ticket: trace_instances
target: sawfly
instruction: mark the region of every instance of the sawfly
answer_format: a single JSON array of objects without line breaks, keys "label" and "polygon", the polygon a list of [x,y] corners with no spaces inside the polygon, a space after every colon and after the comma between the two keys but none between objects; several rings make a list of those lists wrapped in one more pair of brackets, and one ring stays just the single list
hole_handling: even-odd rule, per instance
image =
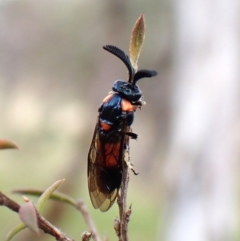
[{"label": "sawfly", "polygon": [[157,72],[153,70],[140,70],[136,72],[133,67],[128,56],[120,49],[111,45],[107,45],[102,48],[111,53],[120,59],[127,67],[129,75],[128,81],[120,80],[115,81],[113,85],[112,90],[104,99],[98,111],[98,116],[88,156],[88,185],[90,197],[94,208],[99,209],[104,212],[108,210],[114,203],[119,191],[121,185],[123,168],[125,158],[123,158],[129,147],[128,138],[137,139],[137,134],[133,133],[130,128],[134,119],[134,112],[144,104],[141,91],[137,85],[137,81],[143,78],[149,78],[157,75]]}]

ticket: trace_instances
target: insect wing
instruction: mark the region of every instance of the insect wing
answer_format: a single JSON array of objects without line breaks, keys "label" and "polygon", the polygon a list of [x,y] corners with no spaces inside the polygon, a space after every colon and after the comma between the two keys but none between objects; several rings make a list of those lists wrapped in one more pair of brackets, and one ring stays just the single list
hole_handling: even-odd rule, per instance
[{"label": "insect wing", "polygon": [[108,210],[113,204],[118,194],[122,179],[122,167],[123,151],[125,135],[121,133],[114,132],[110,135],[109,135],[108,139],[103,141],[100,137],[98,129],[99,123],[98,120],[94,133],[93,138],[89,152],[88,157],[88,184],[90,197],[94,208],[98,208],[103,212]]}]

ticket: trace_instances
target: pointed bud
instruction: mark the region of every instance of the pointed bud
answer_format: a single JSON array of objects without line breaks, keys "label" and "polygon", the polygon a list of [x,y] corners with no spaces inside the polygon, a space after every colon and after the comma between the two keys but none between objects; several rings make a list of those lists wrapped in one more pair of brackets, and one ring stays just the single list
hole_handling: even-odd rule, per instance
[{"label": "pointed bud", "polygon": [[114,228],[117,236],[119,237],[120,235],[120,220],[117,218],[115,218],[114,223]]},{"label": "pointed bud", "polygon": [[39,230],[38,226],[36,210],[34,205],[31,201],[27,200],[25,200],[26,202],[22,205],[20,206],[19,211],[19,216],[23,223],[29,228],[36,233],[39,234]]},{"label": "pointed bud", "polygon": [[91,238],[92,237],[92,233],[86,231],[81,235],[82,241],[89,241]]},{"label": "pointed bud", "polygon": [[125,216],[126,222],[129,222],[130,221],[130,217],[132,213],[132,203],[129,207],[129,208],[126,213]]}]

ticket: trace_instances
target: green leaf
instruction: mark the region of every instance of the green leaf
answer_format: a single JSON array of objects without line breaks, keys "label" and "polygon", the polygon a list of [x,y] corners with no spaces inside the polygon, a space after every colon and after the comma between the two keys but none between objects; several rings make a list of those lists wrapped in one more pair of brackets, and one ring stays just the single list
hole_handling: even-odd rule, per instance
[{"label": "green leaf", "polygon": [[26,225],[22,223],[18,225],[11,230],[8,234],[5,240],[5,241],[9,241],[13,239],[12,238],[22,230],[26,228]]},{"label": "green leaf", "polygon": [[136,72],[138,68],[138,61],[143,43],[145,35],[145,24],[144,15],[142,14],[137,20],[132,31],[130,42],[129,54],[131,63]]},{"label": "green leaf", "polygon": [[64,180],[65,182],[65,179],[60,179],[62,180],[57,181],[45,190],[39,198],[36,205],[37,210],[40,211],[45,203],[51,196],[54,191],[61,185]]},{"label": "green leaf", "polygon": [[[39,212],[45,203],[49,198],[52,194],[59,186],[65,179],[61,179],[53,184],[48,188],[44,191],[42,191],[38,200],[36,207]],[[26,228],[26,225],[23,223],[20,224],[11,230],[7,236],[6,241],[10,241],[14,236],[22,230]],[[22,192],[18,192],[18,190],[17,189],[15,192],[20,193]],[[27,192],[24,193],[27,194]]]},{"label": "green leaf", "polygon": [[[71,197],[63,193],[56,191],[54,193],[53,192],[49,198],[49,199],[59,201],[70,204],[71,205],[75,207],[76,205],[76,201]],[[22,195],[26,195],[41,196],[43,194],[44,190],[34,189],[17,189],[12,191],[15,193],[22,194]]]}]

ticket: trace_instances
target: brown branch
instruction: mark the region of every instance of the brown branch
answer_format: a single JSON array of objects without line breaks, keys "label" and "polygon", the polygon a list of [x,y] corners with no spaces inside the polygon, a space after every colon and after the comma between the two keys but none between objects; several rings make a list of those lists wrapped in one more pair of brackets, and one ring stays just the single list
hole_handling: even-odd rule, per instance
[{"label": "brown branch", "polygon": [[92,238],[96,241],[101,241],[101,239],[98,233],[94,223],[89,213],[85,204],[82,200],[78,200],[76,203],[76,207],[82,214],[89,228],[92,235]]},{"label": "brown branch", "polygon": [[68,237],[62,232],[58,229],[45,219],[37,212],[38,225],[40,229],[42,229],[44,232],[49,234],[56,238],[56,240],[61,241],[74,241],[74,240]]},{"label": "brown branch", "polygon": [[[50,199],[55,200],[61,202],[67,203],[69,204],[78,210],[82,215],[85,221],[88,226],[94,240],[97,241],[101,241],[100,235],[98,233],[94,223],[85,204],[82,200],[76,200],[67,195],[57,191],[53,193],[52,193],[50,197]],[[24,195],[29,195],[40,196],[44,191],[45,190],[35,189],[17,189],[12,192]]]},{"label": "brown branch", "polygon": [[[46,220],[36,211],[38,223],[38,227],[44,232],[47,233],[56,238],[57,241],[74,241],[74,240],[68,237],[58,229]],[[18,213],[20,206],[19,204],[9,198],[1,192],[0,193],[0,205],[8,208],[13,211]]]},{"label": "brown branch", "polygon": [[121,193],[118,198],[117,202],[119,207],[120,223],[119,241],[128,241],[128,223],[126,219],[126,206],[127,192],[129,180],[129,176],[128,167],[126,166],[123,171],[123,176],[121,188]]},{"label": "brown branch", "polygon": [[125,135],[125,144],[127,147],[125,151],[124,152],[123,163],[123,167],[122,182],[119,196],[118,197],[117,201],[119,208],[119,217],[120,215],[119,222],[119,231],[118,229],[116,224],[115,222],[116,227],[115,228],[119,241],[128,241],[128,224],[129,218],[126,218],[126,206],[127,194],[129,179],[129,166],[132,170],[132,166],[130,162],[129,149],[129,136]]},{"label": "brown branch", "polygon": [[12,210],[12,211],[17,212],[19,211],[20,205],[14,201],[10,199],[1,192],[0,193],[0,204],[1,206],[5,206]]}]

